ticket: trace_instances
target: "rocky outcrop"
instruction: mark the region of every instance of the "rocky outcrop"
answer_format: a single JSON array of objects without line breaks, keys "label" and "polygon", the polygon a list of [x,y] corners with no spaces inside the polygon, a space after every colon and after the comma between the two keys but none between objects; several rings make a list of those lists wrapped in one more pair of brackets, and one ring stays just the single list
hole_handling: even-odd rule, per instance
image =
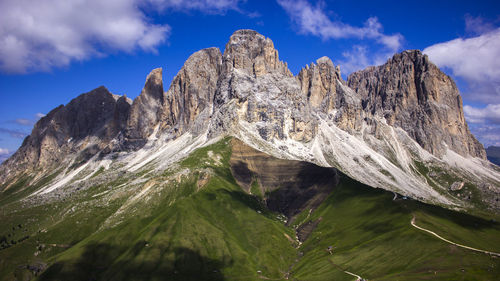
[{"label": "rocky outcrop", "polygon": [[152,134],[155,127],[159,122],[161,117],[164,100],[164,95],[162,77],[162,68],[158,68],[151,71],[151,73],[147,76],[144,88],[139,96],[134,100],[130,110],[130,114],[127,122],[127,126],[125,132],[126,146],[130,148],[137,148],[143,146],[147,140],[147,137]]},{"label": "rocky outcrop", "polygon": [[417,50],[400,52],[391,58],[384,65],[373,67],[351,74],[348,78],[348,85],[360,95],[364,111],[376,116],[383,117],[389,125],[402,128],[419,144],[434,155],[441,156],[446,152],[446,147],[462,155],[469,155],[485,159],[486,155],[483,147],[470,132],[464,117],[461,97],[455,84],[451,78],[439,70],[439,68],[429,61],[428,57]]},{"label": "rocky outcrop", "polygon": [[222,56],[218,48],[209,48],[197,52],[190,56],[182,68],[173,80],[165,97],[165,102],[162,109],[162,131],[166,131],[176,136],[185,132],[193,126],[193,133],[198,133],[206,128],[206,122],[201,122],[201,124],[194,124],[200,114],[204,114],[203,121],[207,121],[212,112],[214,96],[217,88],[217,82],[219,77],[222,60]]},{"label": "rocky outcrop", "polygon": [[285,63],[281,62],[271,40],[252,30],[239,30],[234,33],[227,44],[223,57],[221,76],[215,98],[215,103],[218,107],[218,112],[226,112],[215,117],[223,120],[215,120],[215,124],[220,124],[224,130],[231,131],[235,123],[246,122],[257,126],[252,129],[257,131],[261,138],[266,140],[277,139],[283,139],[289,135],[294,139],[307,142],[312,140],[317,130],[317,120],[312,118],[311,109],[305,96],[301,94],[301,89],[296,80],[288,69]]},{"label": "rocky outcrop", "polygon": [[20,174],[32,172],[36,170],[43,171],[48,170],[62,162],[69,155],[77,155],[83,160],[88,159],[108,145],[110,141],[120,133],[125,126],[130,104],[126,97],[113,96],[105,87],[100,87],[92,91],[81,95],[71,101],[65,106],[61,105],[50,112],[36,123],[30,135],[26,138],[18,151],[0,167],[0,183],[4,183],[8,179]]},{"label": "rocky outcrop", "polygon": [[315,108],[320,108],[324,111],[328,112],[335,108],[335,102],[337,94],[337,80],[340,84],[342,80],[340,73],[340,69],[337,65],[335,69],[333,62],[327,57],[322,57],[316,61],[316,64],[313,63],[307,66],[300,71],[297,77],[299,79],[301,88],[304,95],[307,95],[310,105]]},{"label": "rocky outcrop", "polygon": [[327,114],[333,114],[333,118],[337,126],[345,130],[359,130],[361,126],[364,117],[364,113],[361,107],[361,102],[356,93],[346,86],[346,82],[342,79],[339,66],[335,67],[332,61],[327,57],[322,57],[316,61],[316,64],[312,63],[301,70],[297,76],[303,94],[307,96],[310,106],[320,112]]},{"label": "rocky outcrop", "polygon": [[292,75],[285,63],[279,60],[278,52],[274,47],[274,45],[271,39],[267,38],[253,30],[238,30],[230,37],[229,41],[226,45],[224,53],[224,62],[223,66],[226,73],[231,71],[233,69],[237,69],[253,76],[258,77],[268,73],[275,72],[291,77]]}]

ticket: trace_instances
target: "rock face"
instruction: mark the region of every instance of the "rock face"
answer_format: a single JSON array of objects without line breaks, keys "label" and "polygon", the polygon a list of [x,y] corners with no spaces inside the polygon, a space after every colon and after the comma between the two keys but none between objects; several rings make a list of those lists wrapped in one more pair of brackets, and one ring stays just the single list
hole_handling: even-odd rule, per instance
[{"label": "rock face", "polygon": [[131,107],[126,129],[125,134],[127,142],[127,146],[136,147],[140,147],[144,145],[148,136],[152,134],[155,126],[157,125],[160,120],[162,112],[161,111],[164,102],[164,98],[162,76],[162,69],[160,68],[155,69],[147,76],[144,88],[139,96],[134,101]]},{"label": "rock face", "polygon": [[[231,170],[239,185],[243,187],[248,192],[256,193],[264,198],[269,209],[286,215],[289,219],[289,223],[292,223],[294,216],[306,209],[314,209],[320,205],[338,183],[339,179],[339,175],[337,169],[321,167],[308,162],[278,159],[256,150],[250,147],[239,140],[233,139],[232,141]],[[253,184],[254,188],[250,188]]]},{"label": "rock face", "polygon": [[274,47],[273,42],[268,38],[267,38],[253,30],[237,30],[230,38],[224,53],[224,70],[226,73],[231,71],[233,68],[258,77],[268,73],[275,72],[282,74],[289,77],[293,76],[287,67],[287,65],[279,60],[278,52]]},{"label": "rock face", "polygon": [[43,172],[61,163],[69,154],[78,154],[81,160],[85,161],[106,147],[110,141],[114,138],[124,129],[126,122],[130,105],[126,97],[113,96],[105,87],[99,87],[93,91],[80,95],[65,106],[62,105],[54,109],[36,123],[31,134],[24,140],[20,149],[0,167],[0,182],[10,179],[18,175],[35,171]]},{"label": "rock face", "polygon": [[337,108],[335,102],[337,94],[337,81],[341,82],[342,80],[339,67],[335,68],[332,61],[327,57],[322,57],[316,61],[316,64],[313,63],[300,71],[298,76],[303,94],[307,95],[310,105],[315,108],[320,108],[326,112],[330,111],[335,108]]},{"label": "rock face", "polygon": [[389,125],[399,127],[406,131],[413,139],[432,154],[440,156],[444,154],[447,147],[462,155],[469,155],[485,159],[486,155],[483,147],[470,132],[464,117],[461,97],[455,84],[451,78],[442,72],[418,50],[398,53],[385,64],[377,67],[373,67],[351,74],[348,79],[348,85],[358,93],[362,100],[363,110],[374,115],[384,117]]},{"label": "rock face", "polygon": [[332,61],[327,57],[322,57],[316,61],[316,64],[313,63],[300,71],[297,77],[299,81],[303,94],[307,96],[310,106],[322,113],[327,114],[334,114],[333,118],[337,126],[345,130],[353,131],[361,128],[362,121],[365,115],[361,107],[361,102],[358,96],[350,89],[346,86],[346,82],[342,79],[339,66],[335,67]]},{"label": "rock face", "polygon": [[296,80],[288,69],[285,63],[281,62],[271,40],[252,30],[241,30],[234,33],[227,44],[223,57],[222,70],[215,98],[215,102],[218,107],[218,112],[223,112],[222,120],[216,121],[226,130],[231,130],[233,123],[241,121],[254,124],[259,135],[265,140],[282,139],[289,135],[294,139],[306,142],[312,140],[317,129],[317,122],[311,118],[311,109]]},{"label": "rock face", "polygon": [[193,126],[196,134],[207,127],[202,124],[194,124],[196,119],[201,113],[205,118],[199,118],[205,121],[211,116],[214,97],[220,72],[222,56],[219,49],[215,48],[209,48],[197,52],[190,56],[182,68],[172,81],[170,88],[166,94],[162,112],[162,131],[166,131],[176,136],[185,132]]}]

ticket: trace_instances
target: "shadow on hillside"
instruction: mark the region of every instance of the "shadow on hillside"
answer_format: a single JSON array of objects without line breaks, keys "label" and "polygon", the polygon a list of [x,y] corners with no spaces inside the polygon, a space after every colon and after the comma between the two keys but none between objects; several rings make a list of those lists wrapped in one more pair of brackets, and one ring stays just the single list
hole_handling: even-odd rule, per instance
[{"label": "shadow on hillside", "polygon": [[39,280],[73,280],[77,281],[102,280],[194,280],[214,280],[221,281],[225,279],[221,271],[228,264],[222,261],[207,258],[192,250],[187,248],[179,247],[163,252],[157,260],[150,260],[146,254],[143,259],[124,259],[123,256],[131,256],[136,257],[147,244],[145,241],[137,243],[131,250],[101,243],[93,244],[86,247],[84,252],[79,259],[73,262],[57,262],[49,267],[40,277]]},{"label": "shadow on hillside", "polygon": [[495,229],[500,230],[500,223],[492,220],[488,220],[483,218],[468,214],[456,211],[450,210],[444,208],[439,206],[435,206],[423,203],[419,203],[418,207],[422,209],[425,213],[445,219],[450,221],[464,228],[475,230],[495,228]]}]

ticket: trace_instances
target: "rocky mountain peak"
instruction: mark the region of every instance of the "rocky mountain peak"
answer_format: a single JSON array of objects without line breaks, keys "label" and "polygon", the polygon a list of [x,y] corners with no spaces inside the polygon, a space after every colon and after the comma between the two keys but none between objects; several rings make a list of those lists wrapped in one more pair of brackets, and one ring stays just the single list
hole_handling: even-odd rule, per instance
[{"label": "rocky mountain peak", "polygon": [[22,145],[15,154],[2,165],[0,172],[0,182],[4,182],[7,178],[11,178],[17,175],[34,171],[42,172],[46,169],[51,169],[70,155],[76,155],[80,161],[87,160],[104,148],[122,130],[125,119],[123,115],[127,116],[130,105],[125,98],[113,96],[103,85],[87,93],[82,94],[72,100],[66,105],[59,105],[36,123],[30,135],[26,137]]},{"label": "rocky mountain peak", "polygon": [[163,101],[163,87],[162,72],[162,68],[156,68],[151,71],[148,75],[146,79],[145,85],[141,93],[141,95],[147,95],[152,97],[153,98]]},{"label": "rocky mountain peak", "polygon": [[278,51],[275,49],[272,41],[264,36],[253,30],[239,30],[234,32],[226,45],[223,57],[224,61],[225,70],[230,71],[234,68],[252,74],[256,77],[272,72],[278,72],[291,77],[292,75],[288,69],[287,65],[279,60]]},{"label": "rocky mountain peak", "polygon": [[208,48],[199,51],[190,56],[186,61],[184,65],[174,78],[165,97],[165,101],[162,112],[162,130],[170,132],[176,136],[184,132],[194,126],[193,131],[198,132],[205,128],[200,124],[194,124],[195,119],[201,114],[205,115],[204,121],[206,121],[211,113],[222,61],[222,54],[218,48]]},{"label": "rocky mountain peak", "polygon": [[446,153],[447,147],[462,155],[471,155],[485,159],[486,155],[483,147],[470,132],[464,117],[462,102],[458,89],[452,79],[441,71],[426,56],[417,50],[410,50],[395,55],[383,65],[369,68],[349,75],[348,80],[348,85],[357,92],[362,100],[363,109],[373,115],[385,119],[389,125],[402,128],[419,144],[434,155],[441,156]]},{"label": "rocky mountain peak", "polygon": [[327,112],[334,108],[337,91],[337,81],[343,83],[340,73],[340,67],[335,67],[330,58],[323,56],[316,61],[316,64],[312,63],[301,70],[297,77],[300,83],[303,94],[307,96],[312,107],[316,108],[323,107],[324,111]]},{"label": "rocky mountain peak", "polygon": [[156,68],[150,72],[146,79],[145,85],[139,96],[134,100],[130,109],[130,114],[127,123],[125,134],[127,141],[126,147],[133,148],[142,146],[145,142],[146,138],[152,133],[157,123],[159,122],[164,101],[164,97],[162,75],[162,68]]}]

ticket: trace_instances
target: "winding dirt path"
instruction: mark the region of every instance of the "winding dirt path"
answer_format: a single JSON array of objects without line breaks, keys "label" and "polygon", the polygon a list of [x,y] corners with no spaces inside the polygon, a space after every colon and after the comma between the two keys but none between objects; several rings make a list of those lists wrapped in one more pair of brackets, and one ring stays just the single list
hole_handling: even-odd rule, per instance
[{"label": "winding dirt path", "polygon": [[341,271],[342,271],[347,274],[357,278],[357,280],[366,280],[364,279],[360,276],[351,272],[344,270],[343,268],[336,264],[332,261],[328,259],[329,262],[335,267]]},{"label": "winding dirt path", "polygon": [[360,276],[355,274],[348,271],[344,271],[344,273],[348,274],[357,278],[357,280],[362,280],[364,279]]},{"label": "winding dirt path", "polygon": [[416,228],[423,231],[427,232],[440,239],[450,244],[463,248],[479,252],[491,255],[499,256],[500,258],[500,253],[492,252],[479,249],[467,246],[453,242],[442,237],[434,232],[424,228],[420,227],[415,224],[415,217],[414,215],[411,221],[411,225]]}]

